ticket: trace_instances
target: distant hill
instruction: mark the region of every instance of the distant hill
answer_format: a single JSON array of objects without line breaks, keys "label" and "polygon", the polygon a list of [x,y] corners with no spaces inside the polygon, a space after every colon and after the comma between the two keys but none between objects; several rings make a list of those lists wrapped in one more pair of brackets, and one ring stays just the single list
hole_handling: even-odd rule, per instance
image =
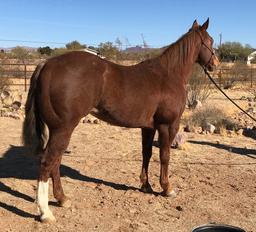
[{"label": "distant hill", "polygon": [[131,47],[127,48],[123,51],[129,53],[139,53],[144,51],[148,51],[151,49],[149,48],[144,48],[138,45],[134,47]]}]

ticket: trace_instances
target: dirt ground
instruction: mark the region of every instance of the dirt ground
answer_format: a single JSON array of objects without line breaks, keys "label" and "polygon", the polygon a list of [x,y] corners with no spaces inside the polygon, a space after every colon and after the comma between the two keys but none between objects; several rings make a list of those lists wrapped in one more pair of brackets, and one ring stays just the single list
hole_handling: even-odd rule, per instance
[{"label": "dirt ground", "polygon": [[20,140],[22,121],[8,118],[0,118],[0,132],[1,136],[0,149],[0,231],[145,231],[190,232],[194,226],[209,223],[224,223],[241,227],[248,231],[256,231],[256,156],[255,143],[253,139],[235,135],[228,137],[217,135],[204,135],[188,133],[189,139],[184,150],[172,149],[170,164],[170,181],[178,193],[175,198],[165,198],[158,194],[161,190],[159,182],[159,149],[154,146],[152,159],[150,165],[150,181],[156,194],[145,194],[139,191],[140,185],[139,177],[141,166],[141,141],[139,129],[129,129],[110,126],[105,123],[97,124],[79,124],[74,133],[69,148],[72,152],[64,155],[61,168],[62,178],[65,193],[72,198],[72,208],[62,208],[58,207],[50,190],[50,207],[57,219],[55,224],[43,224],[38,221],[36,206],[34,202],[36,189],[37,163],[35,159],[26,155],[26,150],[22,147]]}]

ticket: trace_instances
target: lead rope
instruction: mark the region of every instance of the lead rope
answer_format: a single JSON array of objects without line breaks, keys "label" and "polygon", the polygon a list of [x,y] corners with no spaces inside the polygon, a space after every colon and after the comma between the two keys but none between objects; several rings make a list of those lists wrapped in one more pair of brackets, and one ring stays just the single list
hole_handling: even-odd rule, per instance
[{"label": "lead rope", "polygon": [[208,77],[210,80],[221,93],[230,101],[239,109],[254,121],[256,122],[256,119],[243,109],[235,102],[221,89],[211,76],[208,72],[206,68],[207,67],[205,67],[201,65],[205,73]]}]

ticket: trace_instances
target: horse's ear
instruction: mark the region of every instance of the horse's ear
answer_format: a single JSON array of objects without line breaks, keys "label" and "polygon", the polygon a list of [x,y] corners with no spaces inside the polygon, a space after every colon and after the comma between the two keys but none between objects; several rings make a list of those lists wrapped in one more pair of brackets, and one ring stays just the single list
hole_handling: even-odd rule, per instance
[{"label": "horse's ear", "polygon": [[193,24],[191,28],[191,30],[195,30],[198,29],[199,25],[197,22],[197,20],[194,20]]},{"label": "horse's ear", "polygon": [[202,30],[206,30],[205,31],[208,29],[209,23],[209,17],[203,25],[202,25],[200,29]]}]

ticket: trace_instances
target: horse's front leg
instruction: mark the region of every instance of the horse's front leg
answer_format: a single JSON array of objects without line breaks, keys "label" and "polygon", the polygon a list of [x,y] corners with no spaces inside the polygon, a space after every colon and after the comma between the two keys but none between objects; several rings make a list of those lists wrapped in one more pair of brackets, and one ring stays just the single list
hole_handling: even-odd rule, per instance
[{"label": "horse's front leg", "polygon": [[175,130],[171,130],[169,125],[163,124],[158,127],[160,147],[160,184],[163,190],[162,194],[165,196],[175,196],[175,193],[173,189],[171,189],[169,181],[169,177],[168,168],[170,156],[170,144],[174,138],[176,134]]},{"label": "horse's front leg", "polygon": [[142,185],[141,190],[144,192],[149,193],[153,191],[150,184],[149,185],[148,176],[148,168],[150,159],[152,155],[152,146],[155,133],[155,129],[151,129],[143,128],[142,131],[142,152],[143,158],[142,167],[141,171],[140,178]]}]

